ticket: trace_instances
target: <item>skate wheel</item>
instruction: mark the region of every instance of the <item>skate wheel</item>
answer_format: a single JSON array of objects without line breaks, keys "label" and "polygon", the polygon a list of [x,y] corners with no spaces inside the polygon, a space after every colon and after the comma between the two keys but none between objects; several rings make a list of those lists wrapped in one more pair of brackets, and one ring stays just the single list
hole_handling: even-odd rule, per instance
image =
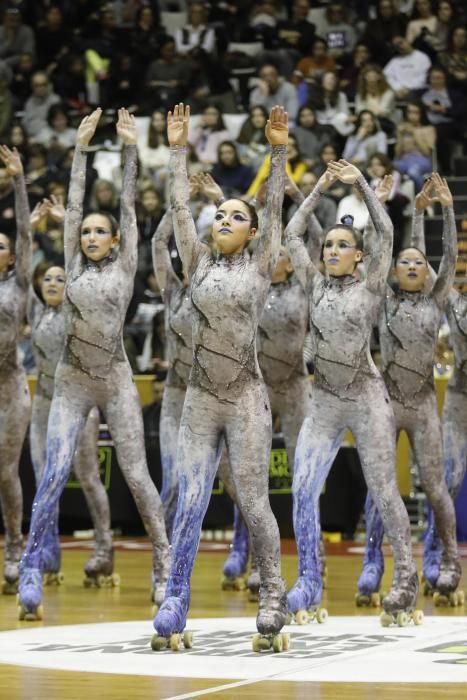
[{"label": "skate wheel", "polygon": [[422,610],[415,610],[413,613],[412,617],[414,624],[414,625],[418,626],[422,624],[424,618],[424,614]]},{"label": "skate wheel", "polygon": [[308,623],[309,621],[309,616],[307,611],[305,610],[300,610],[295,613],[295,622],[299,625],[303,625]]},{"label": "skate wheel", "polygon": [[101,574],[96,577],[95,582],[98,588],[104,587],[106,584],[106,577],[103,575]]},{"label": "skate wheel", "polygon": [[189,631],[185,631],[183,634],[183,639],[182,639],[184,647],[187,649],[189,649],[193,648],[193,632]]},{"label": "skate wheel", "polygon": [[255,653],[257,653],[261,651],[260,641],[262,636],[258,633],[253,636],[252,641],[252,648]]},{"label": "skate wheel", "polygon": [[290,625],[292,621],[293,618],[291,612],[287,613],[285,624],[288,625]]},{"label": "skate wheel", "polygon": [[154,618],[157,614],[159,607],[160,606],[154,605],[153,605],[151,609],[151,617]]},{"label": "skate wheel", "polygon": [[278,634],[273,636],[272,641],[272,646],[273,650],[275,653],[279,653],[283,651],[283,639],[281,634]]},{"label": "skate wheel", "polygon": [[444,607],[450,605],[452,605],[450,596],[448,597],[438,591],[435,591],[433,595],[433,602],[436,607]]},{"label": "skate wheel", "polygon": [[43,608],[42,603],[37,607],[35,611],[27,611],[21,603],[18,607],[18,619],[23,621],[39,621],[43,620]]},{"label": "skate wheel", "polygon": [[462,606],[464,605],[465,601],[465,595],[463,590],[459,590],[461,591],[458,591],[458,595],[459,605]]},{"label": "skate wheel", "polygon": [[357,607],[361,607],[364,605],[363,598],[364,598],[361,594],[357,592],[354,597],[354,601]]},{"label": "skate wheel", "polygon": [[288,651],[290,647],[290,634],[288,633],[282,633],[282,637],[283,651]]},{"label": "skate wheel", "polygon": [[392,624],[393,620],[393,616],[388,613],[384,612],[380,614],[380,623],[382,627],[388,627]]},{"label": "skate wheel", "polygon": [[319,608],[316,613],[316,619],[319,624],[322,624],[326,622],[328,618],[328,612],[327,610],[323,608]]},{"label": "skate wheel", "polygon": [[119,574],[117,573],[113,573],[110,578],[110,582],[112,587],[119,587],[121,582],[121,578]]},{"label": "skate wheel", "polygon": [[396,622],[399,627],[403,627],[407,626],[409,617],[408,618],[408,614],[405,611],[401,611],[397,614],[396,618]]},{"label": "skate wheel", "polygon": [[151,647],[153,651],[159,651],[165,648],[167,648],[168,644],[167,639],[156,634],[154,634],[151,639]]},{"label": "skate wheel", "polygon": [[370,602],[371,606],[375,608],[380,607],[381,603],[380,597],[379,593],[376,592],[371,594]]},{"label": "skate wheel", "polygon": [[179,651],[180,647],[181,635],[178,633],[173,633],[170,637],[169,643],[171,651]]}]

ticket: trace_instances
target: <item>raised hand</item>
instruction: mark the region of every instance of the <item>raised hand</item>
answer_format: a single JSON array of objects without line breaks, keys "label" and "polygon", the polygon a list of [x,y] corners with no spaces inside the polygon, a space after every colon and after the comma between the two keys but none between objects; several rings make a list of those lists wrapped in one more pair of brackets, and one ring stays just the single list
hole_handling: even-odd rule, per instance
[{"label": "raised hand", "polygon": [[288,115],[282,106],[274,106],[271,110],[269,118],[267,121],[265,129],[266,138],[271,145],[287,145],[288,141]]},{"label": "raised hand", "polygon": [[3,162],[8,174],[12,177],[20,176],[23,172],[23,167],[21,159],[19,154],[16,148],[12,150],[4,145],[0,145],[0,158]]},{"label": "raised hand", "polygon": [[44,199],[36,204],[34,208],[30,214],[30,224],[32,229],[35,230],[46,216],[47,214],[47,208]]},{"label": "raised hand", "polygon": [[338,161],[330,161],[327,168],[334,177],[343,183],[353,185],[361,175],[360,170],[355,166],[342,159]]},{"label": "raised hand", "polygon": [[190,109],[189,105],[184,105],[182,102],[175,106],[173,112],[169,111],[167,117],[167,130],[168,140],[170,145],[185,146],[188,140],[188,128],[190,116]]},{"label": "raised hand", "polygon": [[101,108],[98,108],[89,115],[85,116],[78,127],[77,136],[77,143],[81,146],[88,146],[95,133],[99,120],[102,114]]},{"label": "raised hand", "polygon": [[62,196],[52,195],[51,194],[51,198],[43,201],[46,203],[47,210],[47,214],[57,223],[62,223],[65,218],[65,210]]},{"label": "raised hand", "polygon": [[118,110],[118,121],[116,125],[117,134],[125,145],[136,145],[137,141],[137,133],[136,124],[134,116],[129,113],[127,109],[122,108]]},{"label": "raised hand", "polygon": [[221,188],[215,181],[210,174],[206,173],[200,173],[198,176],[199,192],[210,200],[214,202],[218,201],[223,197],[223,193]]},{"label": "raised hand", "polygon": [[420,211],[425,209],[431,204],[437,200],[437,198],[432,196],[433,192],[433,184],[430,177],[424,184],[421,191],[416,195],[415,200],[415,206],[416,210]]},{"label": "raised hand", "polygon": [[326,191],[335,184],[337,180],[336,176],[328,167],[324,173],[322,174],[317,183],[320,192],[322,193]]},{"label": "raised hand", "polygon": [[434,194],[443,207],[452,206],[453,202],[453,198],[448,185],[446,179],[442,177],[437,173],[433,173],[431,178],[432,186],[432,190]]},{"label": "raised hand", "polygon": [[189,176],[188,182],[189,186],[189,197],[191,198],[198,194],[200,190],[199,175],[195,174],[197,175],[193,175]]},{"label": "raised hand", "polygon": [[394,177],[390,174],[386,174],[383,178],[379,183],[375,189],[375,194],[378,199],[381,203],[385,203],[389,199],[394,183]]}]

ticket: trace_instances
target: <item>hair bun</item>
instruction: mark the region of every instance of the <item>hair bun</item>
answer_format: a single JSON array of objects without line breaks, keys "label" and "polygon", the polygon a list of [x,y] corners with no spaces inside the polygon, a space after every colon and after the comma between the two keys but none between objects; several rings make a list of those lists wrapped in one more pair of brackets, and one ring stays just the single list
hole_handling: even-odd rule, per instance
[{"label": "hair bun", "polygon": [[341,223],[348,226],[353,226],[354,221],[354,217],[350,214],[346,214],[341,217],[340,222]]}]

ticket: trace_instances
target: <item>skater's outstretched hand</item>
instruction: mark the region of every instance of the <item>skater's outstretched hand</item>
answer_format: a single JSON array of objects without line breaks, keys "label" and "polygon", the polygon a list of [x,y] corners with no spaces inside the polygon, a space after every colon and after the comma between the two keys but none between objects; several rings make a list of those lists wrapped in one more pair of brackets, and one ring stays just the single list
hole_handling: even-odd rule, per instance
[{"label": "skater's outstretched hand", "polygon": [[346,184],[353,185],[362,173],[356,166],[342,159],[338,161],[330,161],[328,165],[328,169],[335,178]]},{"label": "skater's outstretched hand", "polygon": [[333,186],[338,179],[335,173],[328,167],[324,173],[322,174],[317,183],[318,188],[320,193],[323,193]]},{"label": "skater's outstretched hand", "polygon": [[421,211],[425,209],[430,205],[437,201],[437,197],[433,197],[433,183],[430,177],[424,184],[420,192],[416,195],[415,200],[415,208],[417,211]]},{"label": "skater's outstretched hand", "polygon": [[98,108],[89,115],[84,117],[78,128],[77,135],[77,143],[81,146],[88,146],[95,133],[99,120],[102,114],[101,108]]},{"label": "skater's outstretched hand", "polygon": [[136,145],[137,141],[137,133],[135,117],[129,113],[127,109],[122,108],[118,110],[118,121],[116,125],[117,134],[125,145]]},{"label": "skater's outstretched hand", "polygon": [[16,148],[11,150],[5,145],[0,145],[0,158],[4,165],[6,169],[8,174],[12,177],[16,177],[23,174],[23,165],[19,154]]},{"label": "skater's outstretched hand", "polygon": [[173,112],[169,111],[167,117],[167,132],[169,144],[172,146],[186,146],[188,141],[188,130],[190,115],[190,106],[180,103],[175,106]]},{"label": "skater's outstretched hand", "polygon": [[288,141],[288,114],[282,106],[276,106],[271,109],[269,118],[267,121],[265,129],[266,138],[271,145],[287,145]]},{"label": "skater's outstretched hand", "polygon": [[448,207],[453,205],[453,198],[448,185],[446,179],[440,176],[439,173],[433,173],[431,179],[434,194],[443,207]]},{"label": "skater's outstretched hand", "polygon": [[47,212],[51,219],[57,223],[62,223],[65,218],[65,209],[62,196],[51,195],[50,199],[43,200],[46,206]]},{"label": "skater's outstretched hand", "polygon": [[380,182],[375,189],[375,194],[378,199],[380,203],[384,203],[388,200],[392,190],[394,182],[394,177],[390,174],[386,174]]},{"label": "skater's outstretched hand", "polygon": [[39,225],[47,216],[47,208],[44,199],[36,204],[30,215],[30,223],[32,230],[35,230]]},{"label": "skater's outstretched hand", "polygon": [[223,192],[221,188],[215,181],[212,176],[208,173],[200,173],[197,177],[198,182],[199,186],[199,192],[213,202],[217,202],[223,198]]}]

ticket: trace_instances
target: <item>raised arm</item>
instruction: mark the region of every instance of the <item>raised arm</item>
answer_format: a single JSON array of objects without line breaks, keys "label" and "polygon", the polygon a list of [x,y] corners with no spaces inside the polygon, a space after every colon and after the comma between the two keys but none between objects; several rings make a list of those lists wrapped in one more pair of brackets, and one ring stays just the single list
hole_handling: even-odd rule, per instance
[{"label": "raised arm", "polygon": [[416,195],[412,223],[411,238],[410,245],[418,249],[424,254],[426,254],[426,249],[424,227],[424,217],[425,209],[434,201],[432,197],[432,189],[433,185],[431,178],[425,182],[420,192]]},{"label": "raised arm", "polygon": [[120,231],[119,262],[132,274],[136,273],[138,250],[138,232],[136,219],[135,206],[137,171],[137,135],[135,119],[126,109],[118,109],[118,121],[116,127],[117,133],[124,145],[124,164],[122,182],[122,190],[120,200]]},{"label": "raised arm", "polygon": [[165,301],[165,292],[168,286],[172,284],[179,286],[182,284],[175,273],[173,269],[169,248],[169,241],[174,232],[172,210],[169,208],[163,216],[152,238],[152,257],[154,273],[163,297]]},{"label": "raised arm", "polygon": [[356,167],[343,160],[329,163],[328,168],[342,183],[354,185],[358,188],[364,199],[376,233],[375,242],[368,254],[367,275],[364,283],[371,292],[378,294],[383,294],[386,287],[386,280],[391,264],[393,240],[393,227],[390,217],[361,173]]},{"label": "raised arm", "polygon": [[307,197],[297,210],[286,228],[285,233],[286,242],[292,264],[295,272],[304,290],[308,293],[316,279],[321,277],[318,266],[311,257],[303,238],[311,217],[324,191],[330,187],[335,180],[333,176],[327,170],[318,181],[314,189]]},{"label": "raised arm", "polygon": [[[41,313],[44,306],[43,302],[38,296],[31,281],[28,292],[27,309],[27,319],[30,326],[34,325],[37,314]],[[30,215],[30,224],[31,232],[34,232],[47,215],[49,206],[48,206],[47,201],[42,200],[36,204]]]},{"label": "raised arm", "polygon": [[[308,219],[306,247],[311,260],[315,266],[319,267],[321,253],[321,249],[323,241],[323,230],[321,225],[313,211]],[[306,198],[292,179],[287,175],[285,188],[285,192],[299,208]]]},{"label": "raised arm", "polygon": [[457,254],[458,250],[456,225],[453,204],[453,199],[446,180],[437,173],[434,173],[431,178],[433,191],[442,206],[443,218],[443,255],[440,264],[436,281],[433,288],[432,294],[436,302],[442,310],[446,304],[455,279]]},{"label": "raised arm", "polygon": [[167,130],[170,147],[169,176],[169,190],[170,202],[173,215],[174,233],[179,254],[186,272],[191,277],[200,256],[209,250],[207,246],[199,241],[194,222],[189,206],[189,191],[186,161],[187,153],[188,129],[191,108],[180,103],[174,107],[174,111],[168,113],[167,122]]},{"label": "raised arm", "polygon": [[15,268],[17,284],[24,290],[27,290],[30,284],[32,276],[32,238],[30,224],[30,213],[22,162],[20,157],[16,149],[11,150],[5,146],[0,146],[0,158],[3,162],[8,174],[12,178],[14,187],[15,197],[16,239],[15,251],[16,259]]},{"label": "raised arm", "polygon": [[[364,248],[364,259],[363,261],[366,272],[370,258],[368,253],[380,245],[380,241],[370,216],[365,227],[363,236]],[[375,194],[379,202],[383,205],[388,200],[393,188],[394,183],[394,179],[392,175],[385,175],[383,178],[375,188]]]},{"label": "raised arm", "polygon": [[69,272],[73,261],[80,251],[80,228],[83,216],[83,204],[85,192],[85,186],[87,155],[86,154],[89,143],[95,132],[102,110],[98,108],[82,120],[77,133],[77,144],[75,148],[72,165],[64,228],[64,245],[65,271]]},{"label": "raised arm", "polygon": [[276,266],[279,255],[282,232],[282,206],[284,194],[285,171],[288,134],[288,116],[283,107],[275,106],[271,110],[266,126],[266,137],[272,148],[270,172],[268,182],[265,206],[261,219],[261,232],[257,246],[252,255],[252,260],[256,263],[259,273],[265,277],[271,278]]}]

